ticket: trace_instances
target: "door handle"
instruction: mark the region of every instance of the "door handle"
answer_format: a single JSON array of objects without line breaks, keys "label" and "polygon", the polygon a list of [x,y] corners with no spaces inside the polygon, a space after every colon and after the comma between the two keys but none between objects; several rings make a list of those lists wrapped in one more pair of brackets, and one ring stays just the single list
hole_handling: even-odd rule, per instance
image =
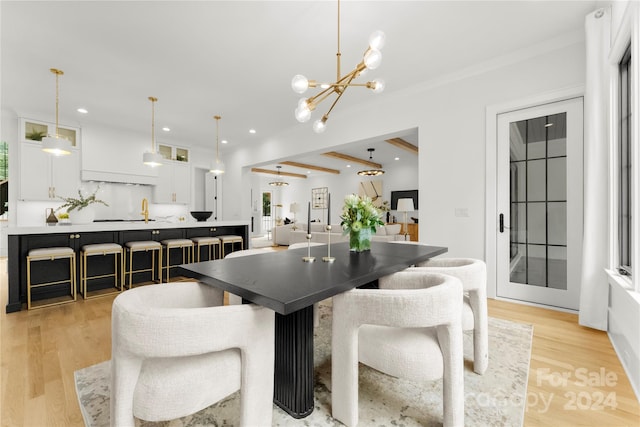
[{"label": "door handle", "polygon": [[503,213],[500,213],[499,216],[499,229],[500,233],[503,233],[504,231],[504,217]]}]

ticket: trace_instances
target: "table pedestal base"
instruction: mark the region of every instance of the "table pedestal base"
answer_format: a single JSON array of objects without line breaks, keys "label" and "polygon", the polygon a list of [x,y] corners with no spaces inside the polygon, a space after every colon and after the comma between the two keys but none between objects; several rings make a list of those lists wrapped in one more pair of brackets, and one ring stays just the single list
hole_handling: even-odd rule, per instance
[{"label": "table pedestal base", "polygon": [[274,403],[294,418],[303,418],[312,413],[314,406],[314,388],[313,321],[313,304],[288,315],[283,315],[276,313],[275,326],[275,361],[274,384]]}]

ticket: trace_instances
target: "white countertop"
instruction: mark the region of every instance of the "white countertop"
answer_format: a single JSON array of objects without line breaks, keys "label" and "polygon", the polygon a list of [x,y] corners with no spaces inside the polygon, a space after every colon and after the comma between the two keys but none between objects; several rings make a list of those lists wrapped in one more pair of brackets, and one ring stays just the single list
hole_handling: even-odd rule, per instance
[{"label": "white countertop", "polygon": [[173,222],[161,221],[150,221],[146,223],[142,221],[95,222],[90,224],[64,225],[59,224],[54,225],[6,227],[5,231],[7,235],[21,235],[32,234],[93,232],[108,231],[169,229],[180,228],[218,227],[227,226],[250,225],[250,220],[238,220],[236,221],[208,221],[204,222],[186,221]]}]

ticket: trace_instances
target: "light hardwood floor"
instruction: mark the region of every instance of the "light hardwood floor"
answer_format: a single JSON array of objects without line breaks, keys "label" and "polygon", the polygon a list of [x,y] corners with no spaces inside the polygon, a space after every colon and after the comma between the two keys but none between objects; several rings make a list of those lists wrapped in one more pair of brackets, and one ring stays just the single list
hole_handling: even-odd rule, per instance
[{"label": "light hardwood floor", "polygon": [[[74,371],[110,359],[110,319],[111,305],[115,295],[42,309],[6,314],[7,287],[6,258],[0,260],[1,326],[0,330],[1,352],[1,384],[0,417],[2,426],[82,426],[83,422],[76,396],[73,375]],[[525,416],[525,426],[640,426],[640,406],[605,333],[578,326],[576,315],[489,299],[489,316],[534,324],[533,348],[528,387],[528,404]]]}]

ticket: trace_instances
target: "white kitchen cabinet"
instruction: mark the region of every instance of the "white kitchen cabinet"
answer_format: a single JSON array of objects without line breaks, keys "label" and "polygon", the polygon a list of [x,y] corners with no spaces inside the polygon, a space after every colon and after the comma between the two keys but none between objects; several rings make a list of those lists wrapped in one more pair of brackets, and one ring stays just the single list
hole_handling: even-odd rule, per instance
[{"label": "white kitchen cabinet", "polygon": [[166,161],[158,169],[158,178],[157,183],[154,188],[154,203],[158,203],[169,204],[173,203],[178,204],[189,204],[191,187],[190,182],[190,169],[189,165],[182,162]]},{"label": "white kitchen cabinet", "polygon": [[57,200],[61,197],[72,197],[76,195],[80,184],[80,156],[79,151],[72,149],[71,155],[61,156],[56,156],[43,152],[40,143],[21,142],[20,147],[20,180],[19,185],[20,191],[19,200]]}]

